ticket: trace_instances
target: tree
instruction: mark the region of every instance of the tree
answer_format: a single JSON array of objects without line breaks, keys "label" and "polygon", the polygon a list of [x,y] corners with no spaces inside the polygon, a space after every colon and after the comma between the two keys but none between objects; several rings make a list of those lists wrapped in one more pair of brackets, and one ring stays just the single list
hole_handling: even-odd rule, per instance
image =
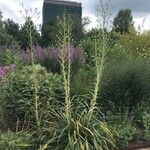
[{"label": "tree", "polygon": [[2,13],[0,9],[0,22],[2,19]]},{"label": "tree", "polygon": [[1,9],[0,11],[0,32],[2,32],[3,28],[3,23],[2,19],[3,17]]},{"label": "tree", "polygon": [[46,47],[54,45],[56,40],[56,31],[57,33],[56,24],[55,26],[56,22],[52,21],[50,21],[48,22],[42,26],[41,33],[41,38],[40,43],[42,47]]},{"label": "tree", "polygon": [[0,47],[1,49],[5,49],[11,47],[12,45],[15,46],[17,45],[17,42],[15,41],[13,36],[7,33],[4,25],[4,21],[2,20],[3,18],[2,12],[0,10]]},{"label": "tree", "polygon": [[[75,43],[75,44],[79,45],[78,44],[82,38],[83,36],[83,29],[84,25],[82,24],[82,20],[78,15],[72,14],[74,15],[70,15],[72,19],[73,23],[72,33],[73,35],[73,39]],[[84,21],[83,22],[84,24]]]},{"label": "tree", "polygon": [[129,9],[124,9],[123,11],[123,9],[119,11],[117,15],[114,19],[113,23],[114,29],[116,32],[125,33],[129,32],[129,29],[132,25],[133,27],[133,17],[131,13],[131,10]]},{"label": "tree", "polygon": [[31,19],[31,17],[27,17],[29,18],[26,18],[25,24],[21,27],[20,34],[20,40],[21,44],[20,42],[22,48],[25,49],[29,48],[30,50],[33,45],[37,45],[39,42],[39,40],[40,36],[37,30],[35,25]]},{"label": "tree", "polygon": [[12,36],[17,40],[19,40],[19,27],[18,23],[16,23],[12,20],[11,19],[7,19],[4,23],[4,27],[7,33],[8,34]]},{"label": "tree", "polygon": [[14,40],[13,36],[10,35],[5,32],[0,32],[0,48],[3,49],[7,48],[8,50],[12,45],[14,47],[18,45],[19,44],[15,41],[17,40]]},{"label": "tree", "polygon": [[2,18],[3,18],[1,9],[0,12],[0,24],[2,22]]}]

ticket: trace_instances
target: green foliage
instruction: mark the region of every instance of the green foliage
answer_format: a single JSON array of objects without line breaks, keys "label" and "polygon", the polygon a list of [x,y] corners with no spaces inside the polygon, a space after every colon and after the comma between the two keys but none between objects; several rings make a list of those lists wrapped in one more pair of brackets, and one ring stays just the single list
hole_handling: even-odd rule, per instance
[{"label": "green foliage", "polygon": [[150,110],[149,105],[150,107],[149,99],[148,99],[145,97],[138,105],[136,109],[134,111],[135,116],[136,120],[135,120],[139,125],[143,126],[143,113],[145,112],[149,112]]},{"label": "green foliage", "polygon": [[[14,123],[19,119],[20,126],[22,126],[24,121],[25,125],[29,120],[28,125],[34,126],[36,120],[35,119],[35,114],[38,112],[41,118],[41,120],[45,118],[49,120],[49,114],[47,113],[50,108],[52,104],[56,104],[57,103],[56,99],[57,95],[57,91],[60,95],[61,87],[61,78],[58,74],[53,75],[52,73],[47,73],[47,71],[39,65],[34,65],[36,66],[26,66],[19,70],[16,70],[16,72],[11,73],[1,80],[1,98],[0,105],[2,106],[4,119],[7,125],[12,128],[16,128]],[[35,94],[34,83],[36,83],[37,93],[36,93],[38,109],[36,107]]]},{"label": "green foliage", "polygon": [[3,17],[1,9],[0,11],[0,33],[2,31],[3,27],[3,23],[2,19]]},{"label": "green foliage", "polygon": [[[102,121],[97,115],[93,116],[92,120],[88,121],[88,117],[86,113],[88,110],[83,107],[81,103],[80,102],[80,106],[82,106],[82,108],[77,108],[73,109],[69,124],[68,123],[66,117],[63,112],[62,110],[57,112],[54,111],[53,116],[55,116],[54,122],[53,120],[54,125],[53,127],[48,129],[47,132],[53,133],[51,138],[44,141],[46,142],[42,145],[41,149],[44,150],[49,148],[53,149],[62,150],[71,150],[99,150],[99,149],[106,150],[110,150],[114,148],[114,140],[113,135],[114,137],[114,132],[103,119]],[[80,114],[79,110],[81,110]],[[47,137],[49,136],[45,136],[45,138]]]},{"label": "green foliage", "polygon": [[120,10],[117,15],[114,19],[113,23],[114,27],[114,30],[117,32],[124,33],[129,32],[129,29],[132,25],[133,27],[133,17],[131,13],[131,10],[130,9],[126,9],[124,10]]},{"label": "green foliage", "polygon": [[[59,21],[59,19],[57,19],[57,20],[49,22],[48,22],[42,26],[42,30],[41,32],[42,34],[40,43],[42,47],[47,47],[52,46],[57,44],[57,36],[55,35],[59,34],[58,32],[59,30],[57,26],[56,25]],[[83,36],[83,28],[84,24],[82,27],[82,22],[79,16],[74,15],[70,15],[70,18],[71,16],[73,26],[72,27],[72,38],[74,43],[78,44],[81,39]],[[57,18],[62,18],[63,15],[61,15]]]},{"label": "green foliage", "polygon": [[48,47],[56,44],[56,38],[57,28],[55,24],[57,23],[54,22],[49,22],[47,23],[42,26],[41,35],[40,43],[42,47]]},{"label": "green foliage", "polygon": [[149,141],[150,139],[150,105],[149,98],[146,102],[144,99],[141,103],[140,102],[136,110],[135,111],[135,115],[137,123],[142,127],[142,130],[144,134],[144,138]]},{"label": "green foliage", "polygon": [[[13,44],[13,46],[18,44],[19,43],[15,40],[17,39],[14,39],[14,36],[8,32],[7,31],[8,27],[7,29],[8,25],[7,27],[8,23],[7,25],[5,24],[6,22],[2,20],[3,16],[2,17],[2,13],[0,10],[0,47],[1,49],[5,47],[6,48],[8,48],[12,46]],[[11,30],[10,27],[9,29]]]},{"label": "green foliage", "polygon": [[76,45],[77,44],[78,44],[82,38],[83,36],[83,30],[84,24],[83,26],[82,21],[80,17],[80,16],[73,14],[75,15],[71,15],[71,17],[73,21],[73,26],[72,31],[73,39]]},{"label": "green foliage", "polygon": [[103,35],[105,35],[105,43],[108,47],[107,48],[112,46],[113,45],[114,45],[113,37],[112,37],[111,33],[108,32],[106,28],[103,29],[99,28],[101,29],[97,28],[95,28],[91,30],[86,34],[86,37],[82,40],[81,40],[79,45],[81,46],[84,51],[85,60],[85,64],[89,64],[90,66],[94,66],[95,62],[95,46],[96,42],[98,43],[98,47],[100,47],[102,45],[103,39]]},{"label": "green foliage", "polygon": [[135,31],[131,31],[133,32],[130,32],[130,34],[126,34],[114,33],[117,39],[116,42],[117,40],[116,44],[129,53],[129,54],[134,56],[138,58],[139,59],[145,59],[150,58],[150,46],[149,44],[150,34],[149,32],[145,32],[141,34],[139,34]]},{"label": "green foliage", "polygon": [[7,34],[8,34],[12,36],[18,41],[19,39],[19,25],[12,20],[8,19],[6,21],[5,19],[4,26]]},{"label": "green foliage", "polygon": [[7,48],[8,48],[13,45],[17,45],[18,44],[14,38],[13,37],[13,36],[6,33],[4,29],[1,33],[0,31],[0,48],[6,47]]},{"label": "green foliage", "polygon": [[[100,12],[101,29],[94,29],[87,33],[85,38],[81,40],[83,36],[83,25],[78,18],[63,14],[57,22],[45,24],[42,28],[42,34],[40,44],[44,47],[58,45],[58,63],[55,65],[49,57],[49,53],[45,51],[45,55],[37,55],[37,61],[35,59],[33,45],[39,44],[39,34],[31,18],[27,13],[25,24],[21,27],[19,39],[23,49],[30,49],[28,55],[32,60],[32,65],[23,66],[18,58],[16,51],[10,50],[7,48],[3,48],[0,58],[0,64],[5,65],[15,64],[19,66],[15,71],[6,73],[4,77],[0,78],[0,130],[5,131],[9,129],[13,131],[17,130],[17,133],[8,131],[0,134],[0,148],[10,150],[35,149],[35,143],[38,150],[54,149],[59,150],[113,150],[116,142],[118,147],[128,145],[134,138],[136,134],[139,134],[137,127],[141,129],[145,139],[150,141],[150,112],[149,110],[150,72],[149,62],[150,50],[149,42],[150,36],[149,32],[139,33],[133,28],[133,19],[130,9],[120,10],[114,21],[114,30],[108,33],[105,23],[107,13],[104,8],[107,4],[102,3],[102,10]],[[0,40],[0,45],[4,47],[16,44],[15,39],[18,39],[19,29],[18,24],[9,19],[3,22],[0,15]],[[70,45],[73,43],[78,45],[80,40],[79,46],[84,50],[85,61],[82,65],[78,63],[74,65],[71,61],[71,49]],[[50,73],[43,67],[36,64],[40,59],[41,64],[50,67],[54,66],[54,72],[57,72],[56,68],[61,71],[61,75]],[[32,131],[32,134],[18,131]]]},{"label": "green foliage", "polygon": [[129,115],[131,116],[129,117],[127,112],[113,113],[109,111],[108,113],[107,111],[107,117],[108,117],[107,119],[109,120],[110,124],[115,131],[116,131],[117,135],[115,137],[117,145],[117,146],[121,147],[119,146],[126,146],[132,141],[134,137],[138,132],[138,131],[133,124],[132,118],[129,118],[133,116]]},{"label": "green foliage", "polygon": [[37,30],[35,25],[32,20],[31,17],[27,17],[24,24],[23,25],[20,30],[20,43],[22,48],[25,49],[29,48],[31,51],[31,47],[34,45],[37,45],[39,41],[39,34]]},{"label": "green foliage", "polygon": [[[78,44],[82,38],[83,36],[83,28],[82,21],[80,17],[81,16],[79,16],[75,14],[66,14],[67,18],[69,16],[71,18],[72,22],[72,27],[71,31],[72,37],[71,36],[72,42],[74,42],[76,44]],[[56,21],[58,23],[61,18],[63,18],[63,14],[61,14]],[[59,34],[57,31],[56,34]],[[58,30],[59,32],[59,29]]]},{"label": "green foliage", "polygon": [[145,128],[144,133],[144,135],[145,139],[150,140],[150,111],[148,112],[149,111],[144,111],[143,114],[143,124]]},{"label": "green foliage", "polygon": [[15,133],[10,131],[6,131],[8,132],[2,133],[0,135],[0,148],[3,150],[31,150],[33,147],[34,141],[31,134],[27,132],[21,132]]},{"label": "green foliage", "polygon": [[[72,37],[71,31],[72,29],[72,20],[64,14],[58,23],[59,28],[58,43],[61,50],[60,59],[61,59],[60,63],[62,72],[64,89],[65,95],[65,102],[63,107],[53,109],[52,113],[54,117],[53,121],[50,122],[51,127],[47,129],[48,134],[45,138],[43,144],[41,148],[43,150],[50,148],[59,150],[63,149],[68,150],[68,149],[77,150],[93,150],[93,149],[97,150],[101,149],[103,150],[114,149],[111,147],[115,147],[115,141],[113,137],[114,136],[113,131],[104,120],[104,119],[98,116],[99,110],[96,109],[97,95],[99,88],[99,86],[101,79],[106,51],[105,39],[104,32],[102,38],[104,43],[97,43],[100,41],[97,39],[94,49],[95,50],[96,76],[96,82],[94,86],[94,90],[90,96],[90,106],[86,101],[87,99],[85,98],[83,103],[79,96],[76,98],[71,96],[71,73],[70,52],[68,55],[66,60],[65,54],[65,50],[67,45],[71,43]],[[76,104],[72,102],[75,100]],[[47,138],[49,134],[50,138]]]},{"label": "green foliage", "polygon": [[7,50],[3,50],[1,53],[0,62],[0,64],[8,66],[8,65],[15,64],[17,69],[18,68],[22,65],[21,59],[20,61],[19,57],[16,52],[12,50],[6,49]]},{"label": "green foliage", "polygon": [[0,9],[0,23],[2,20],[3,16],[2,15],[2,11]]},{"label": "green foliage", "polygon": [[[134,57],[130,57],[126,55],[126,51],[123,55],[123,53],[119,53],[119,51],[115,51],[118,53],[112,53],[110,54],[108,63],[105,69],[105,75],[103,78],[102,89],[100,94],[100,98],[103,99],[103,104],[105,108],[107,108],[111,107],[112,103],[116,106],[123,107],[125,106],[130,108],[131,110],[135,107],[146,97],[148,97],[150,88],[149,83],[150,82],[149,75],[150,77],[149,60],[145,61],[145,60],[138,62]],[[110,100],[110,104],[108,103]]]},{"label": "green foliage", "polygon": [[84,52],[85,60],[86,65],[87,64],[92,65],[94,64],[94,52],[95,40],[94,39],[96,38],[94,38],[89,37],[85,39],[80,42],[80,48],[81,46]]},{"label": "green foliage", "polygon": [[88,94],[90,89],[91,91],[94,85],[93,82],[94,82],[95,70],[89,65],[82,65],[78,72],[74,74],[73,73],[72,81],[72,85],[71,83],[72,89],[72,93],[73,95],[78,94]]}]

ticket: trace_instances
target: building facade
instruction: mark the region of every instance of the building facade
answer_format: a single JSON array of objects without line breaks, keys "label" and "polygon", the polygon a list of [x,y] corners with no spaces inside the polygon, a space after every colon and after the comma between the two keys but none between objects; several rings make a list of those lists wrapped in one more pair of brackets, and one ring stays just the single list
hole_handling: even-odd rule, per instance
[{"label": "building facade", "polygon": [[44,24],[50,21],[54,21],[57,17],[58,16],[65,12],[65,13],[70,14],[72,14],[78,16],[81,20],[82,14],[82,4],[80,3],[67,1],[57,0],[44,0],[43,7],[43,24]]}]

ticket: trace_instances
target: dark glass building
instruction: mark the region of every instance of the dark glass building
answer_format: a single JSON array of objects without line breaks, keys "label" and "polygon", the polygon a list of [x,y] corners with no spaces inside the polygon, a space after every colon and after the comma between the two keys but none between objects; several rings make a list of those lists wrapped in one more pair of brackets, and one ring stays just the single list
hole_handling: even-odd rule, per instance
[{"label": "dark glass building", "polygon": [[47,23],[49,21],[54,21],[57,17],[58,16],[64,12],[68,14],[72,14],[78,16],[79,16],[80,20],[82,16],[82,7],[81,3],[67,1],[57,0],[44,0],[43,7],[43,24]]}]

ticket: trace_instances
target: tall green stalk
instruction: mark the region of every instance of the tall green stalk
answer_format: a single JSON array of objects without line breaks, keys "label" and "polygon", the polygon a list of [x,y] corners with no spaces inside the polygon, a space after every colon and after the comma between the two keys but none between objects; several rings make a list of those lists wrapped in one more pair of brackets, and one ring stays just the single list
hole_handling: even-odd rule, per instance
[{"label": "tall green stalk", "polygon": [[63,14],[61,18],[59,18],[58,25],[58,30],[59,28],[58,35],[58,45],[60,52],[60,56],[59,54],[60,60],[61,70],[62,72],[64,88],[65,96],[65,112],[66,118],[68,121],[69,123],[70,117],[71,107],[70,90],[70,84],[71,68],[70,47],[72,36],[71,32],[72,32],[73,23],[71,17],[69,15]]},{"label": "tall green stalk", "polygon": [[98,1],[100,1],[100,5],[98,11],[98,19],[100,20],[99,24],[102,32],[99,32],[98,36],[95,39],[95,49],[94,47],[95,55],[95,65],[96,75],[96,79],[95,83],[94,92],[92,94],[92,99],[90,104],[89,113],[89,121],[91,120],[94,110],[96,106],[97,99],[101,81],[103,73],[104,66],[106,58],[107,50],[107,36],[105,32],[106,26],[106,22],[108,7],[107,3],[105,3],[101,0]]},{"label": "tall green stalk", "polygon": [[36,78],[37,73],[38,69],[37,71],[38,67],[37,69],[34,62],[34,55],[33,44],[33,40],[32,33],[31,24],[29,24],[29,28],[28,32],[29,38],[29,43],[28,43],[30,50],[31,56],[32,68],[33,66],[32,70],[33,68],[32,72],[33,71],[32,77],[33,83],[34,96],[35,104],[35,115],[37,126],[40,127],[39,111],[39,107],[38,109],[39,104],[38,91],[38,82]]},{"label": "tall green stalk", "polygon": [[35,112],[35,117],[37,126],[40,127],[39,109],[38,106],[39,108],[39,104],[38,89],[38,82],[36,78],[37,72],[38,72],[38,68],[36,68],[34,61],[34,55],[33,42],[34,38],[33,40],[32,26],[32,22],[29,20],[33,18],[31,17],[38,17],[38,13],[36,8],[34,12],[31,13],[33,14],[29,14],[28,10],[25,9],[23,5],[22,6],[24,10],[25,14],[24,16],[23,16],[25,20],[29,19],[28,24],[29,22],[29,25],[27,29],[26,28],[27,36],[28,40],[29,38],[29,42],[26,44],[28,44],[31,56],[32,70],[33,71],[31,77],[32,82],[33,80],[33,87],[32,87],[34,91]]}]

